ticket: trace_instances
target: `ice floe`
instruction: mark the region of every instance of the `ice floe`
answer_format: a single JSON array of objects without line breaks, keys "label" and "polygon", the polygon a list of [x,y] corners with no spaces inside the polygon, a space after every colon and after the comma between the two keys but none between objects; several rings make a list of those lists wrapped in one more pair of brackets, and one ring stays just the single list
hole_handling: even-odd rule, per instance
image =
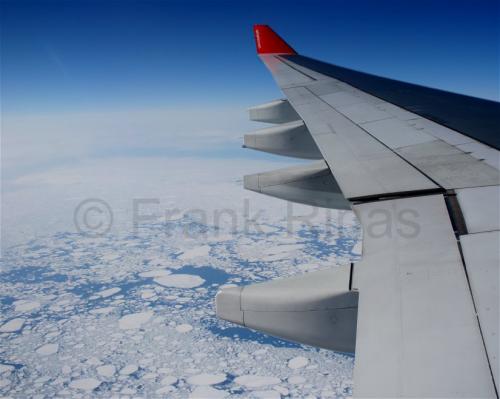
[{"label": "ice floe", "polygon": [[15,307],[15,311],[18,312],[28,312],[39,309],[40,307],[40,303],[36,301],[22,300],[18,300],[13,303]]},{"label": "ice floe", "polygon": [[171,271],[167,269],[154,269],[156,270],[152,270],[144,272],[139,273],[139,276],[142,277],[146,278],[157,277],[161,277],[166,276],[171,274]]},{"label": "ice floe", "polygon": [[112,312],[115,308],[113,307],[102,307],[104,308],[99,308],[91,309],[90,312],[92,314],[108,314]]},{"label": "ice floe", "polygon": [[162,378],[162,380],[160,382],[161,385],[171,385],[175,384],[178,380],[176,377],[169,375]]},{"label": "ice floe", "polygon": [[194,328],[189,324],[181,324],[176,326],[176,331],[181,333],[185,333],[189,332]]},{"label": "ice floe", "polygon": [[121,291],[121,288],[117,287],[111,287],[113,288],[106,289],[101,291],[97,293],[97,295],[103,298],[106,298],[111,296]]},{"label": "ice floe", "polygon": [[153,280],[158,284],[167,287],[186,288],[194,288],[204,284],[205,280],[198,275],[184,274],[173,274],[168,276],[158,277]]},{"label": "ice floe", "polygon": [[59,345],[56,343],[47,343],[49,344],[45,344],[35,350],[39,355],[46,356],[51,355],[57,353],[59,349]]},{"label": "ice floe", "polygon": [[306,380],[303,376],[299,375],[293,375],[288,378],[288,382],[291,384],[302,384],[306,382]]},{"label": "ice floe", "polygon": [[215,389],[209,386],[199,386],[198,388],[197,386],[189,396],[190,399],[222,399],[228,397],[229,393],[221,390]]},{"label": "ice floe", "polygon": [[249,375],[245,375],[236,378],[235,383],[242,385],[246,387],[251,388],[261,387],[275,385],[282,381],[278,378],[270,376]]},{"label": "ice floe", "polygon": [[113,376],[115,374],[116,370],[116,369],[114,365],[103,365],[96,368],[97,373],[100,375],[108,378]]},{"label": "ice floe", "polygon": [[10,333],[19,331],[23,326],[25,322],[25,319],[21,318],[15,318],[3,324],[0,328],[0,332],[5,333]]},{"label": "ice floe", "polygon": [[301,356],[297,356],[289,360],[288,365],[289,368],[294,369],[299,369],[304,367],[308,365],[309,361],[310,360],[305,357]]},{"label": "ice floe", "polygon": [[224,382],[227,378],[225,374],[211,374],[203,373],[201,374],[195,375],[187,379],[187,382],[192,385],[213,385],[218,384]]},{"label": "ice floe", "polygon": [[122,375],[129,375],[135,373],[137,370],[138,372],[138,366],[134,364],[130,364],[125,366],[120,370],[119,374]]},{"label": "ice floe", "polygon": [[3,374],[8,372],[12,372],[14,370],[14,366],[10,365],[0,364],[0,374]]},{"label": "ice floe", "polygon": [[[163,395],[176,390],[176,388],[170,385],[165,385],[155,391],[156,394],[159,395]],[[206,399],[208,399],[207,397]]]},{"label": "ice floe", "polygon": [[148,322],[153,315],[153,311],[147,311],[143,312],[135,313],[123,316],[119,321],[119,328],[123,330],[136,329],[141,328],[142,325]]},{"label": "ice floe", "polygon": [[260,399],[279,399],[281,398],[281,394],[275,390],[263,390],[261,391],[255,391],[251,393],[250,397]]},{"label": "ice floe", "polygon": [[200,257],[207,257],[209,254],[210,250],[210,246],[206,245],[205,245],[186,251],[179,256],[179,259],[183,261],[191,260]]},{"label": "ice floe", "polygon": [[152,290],[146,289],[148,290],[143,290],[141,293],[141,298],[144,299],[150,299],[156,296],[156,292],[153,290]]},{"label": "ice floe", "polygon": [[289,389],[286,388],[278,385],[279,386],[274,386],[273,389],[274,390],[278,392],[282,395],[286,396],[289,395]]},{"label": "ice floe", "polygon": [[70,388],[87,391],[92,391],[98,387],[101,383],[100,381],[94,378],[81,378],[83,379],[78,379],[74,380],[69,384]]}]

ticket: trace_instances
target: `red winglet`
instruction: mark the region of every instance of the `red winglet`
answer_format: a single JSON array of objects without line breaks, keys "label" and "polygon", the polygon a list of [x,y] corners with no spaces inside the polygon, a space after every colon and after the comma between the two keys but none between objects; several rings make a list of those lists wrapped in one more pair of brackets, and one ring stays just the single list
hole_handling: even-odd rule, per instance
[{"label": "red winglet", "polygon": [[267,25],[254,25],[254,33],[257,50],[257,54],[283,54],[292,55],[297,54],[295,50],[290,46],[278,35]]}]

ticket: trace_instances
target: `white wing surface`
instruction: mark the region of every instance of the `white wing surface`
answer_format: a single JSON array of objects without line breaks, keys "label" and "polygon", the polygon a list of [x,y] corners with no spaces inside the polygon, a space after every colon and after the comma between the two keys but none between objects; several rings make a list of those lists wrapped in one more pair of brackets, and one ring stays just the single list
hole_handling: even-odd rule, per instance
[{"label": "white wing surface", "polygon": [[324,63],[299,55],[266,25],[256,25],[254,29],[259,56],[271,72],[286,98],[249,109],[251,119],[275,125],[247,136],[244,143],[250,148],[282,155],[321,160],[306,166],[296,167],[245,177],[245,188],[280,198],[317,206],[354,210],[363,228],[363,259],[354,265],[251,286],[221,290],[217,297],[217,314],[222,318],[284,338],[335,350],[355,352],[354,396],[362,397],[498,397],[499,284],[500,128],[500,104],[375,76]]}]

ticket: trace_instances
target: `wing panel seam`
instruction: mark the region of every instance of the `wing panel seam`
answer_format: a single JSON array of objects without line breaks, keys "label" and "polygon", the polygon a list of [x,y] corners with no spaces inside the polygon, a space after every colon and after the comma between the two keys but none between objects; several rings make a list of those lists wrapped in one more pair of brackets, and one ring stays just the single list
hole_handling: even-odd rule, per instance
[{"label": "wing panel seam", "polygon": [[336,112],[338,112],[352,123],[364,131],[366,134],[374,139],[394,154],[416,170],[437,186],[444,190],[444,187],[425,173],[410,162],[388,146],[376,137],[374,136],[361,126],[345,115],[336,110],[327,102],[319,96],[315,95],[307,86],[300,86],[305,88],[311,95],[317,98],[325,104],[330,108]]}]

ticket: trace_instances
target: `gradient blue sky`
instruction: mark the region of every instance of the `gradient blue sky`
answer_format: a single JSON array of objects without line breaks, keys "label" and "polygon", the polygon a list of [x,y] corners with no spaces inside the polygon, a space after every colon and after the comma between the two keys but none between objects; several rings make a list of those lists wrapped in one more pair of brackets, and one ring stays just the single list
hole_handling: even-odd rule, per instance
[{"label": "gradient blue sky", "polygon": [[497,1],[422,0],[414,1],[336,1],[221,2],[180,2],[170,1],[136,2],[13,1],[2,3],[2,112],[20,114],[45,112],[140,108],[175,105],[254,104],[280,95],[270,76],[255,55],[251,26],[255,23],[268,23],[302,54],[340,65],[390,77],[486,98],[498,100],[499,80],[499,10]]}]

